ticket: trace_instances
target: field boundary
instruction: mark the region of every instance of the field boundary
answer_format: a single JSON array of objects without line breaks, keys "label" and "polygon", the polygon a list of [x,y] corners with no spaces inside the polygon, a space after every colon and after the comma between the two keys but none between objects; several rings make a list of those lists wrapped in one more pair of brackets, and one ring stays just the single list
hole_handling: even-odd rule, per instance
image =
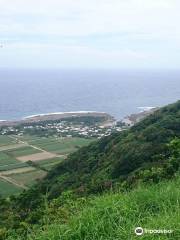
[{"label": "field boundary", "polygon": [[29,189],[28,188],[28,186],[27,188],[24,184],[20,183],[22,184],[16,182],[15,180],[11,179],[11,178],[0,174],[0,178],[6,181],[7,182],[8,182],[16,186],[24,189],[25,190]]}]

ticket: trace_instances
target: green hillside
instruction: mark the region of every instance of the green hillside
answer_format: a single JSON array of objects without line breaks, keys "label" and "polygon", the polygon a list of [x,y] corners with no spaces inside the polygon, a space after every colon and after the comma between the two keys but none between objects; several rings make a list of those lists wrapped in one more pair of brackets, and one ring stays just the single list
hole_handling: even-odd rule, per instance
[{"label": "green hillside", "polygon": [[[159,236],[152,234],[145,233],[140,239],[157,239],[162,240],[169,239],[178,240],[180,235],[180,204],[177,203],[180,198],[180,194],[179,189],[180,179],[179,177],[173,181],[165,182],[147,187],[142,186],[128,193],[109,193],[98,197],[87,199],[80,199],[75,202],[71,200],[64,207],[59,209],[59,215],[55,213],[53,216],[57,219],[54,223],[50,214],[49,213],[58,206],[48,208],[48,218],[44,219],[45,223],[42,228],[38,229],[37,226],[27,238],[29,240],[77,240],[99,240],[103,239],[116,240],[138,239],[134,232],[136,227],[141,227],[144,229],[162,229],[173,230],[172,234],[160,234]],[[65,222],[59,221],[62,211],[64,214]]]},{"label": "green hillside", "polygon": [[[169,154],[168,143],[176,137],[180,137],[180,100],[178,102],[163,108],[130,129],[119,134],[112,135],[81,149],[69,157],[68,160],[63,162],[48,175],[42,187],[41,191],[46,191],[47,186],[51,197],[57,196],[65,189],[75,189],[78,191],[88,193],[97,193],[112,187],[112,185],[126,181],[126,185],[135,184],[137,179],[141,177],[142,171],[147,169],[153,171],[153,167],[160,169],[165,168],[166,166]],[[154,181],[158,181],[158,179],[153,179]]]},{"label": "green hillside", "polygon": [[[162,239],[178,240],[180,235],[180,202],[179,204],[180,194],[179,188],[180,180],[180,176],[178,171],[172,180],[164,180],[157,184],[139,184],[134,190],[128,191],[110,191],[102,195],[91,195],[84,197],[78,197],[71,191],[64,191],[58,198],[48,201],[45,197],[40,207],[33,211],[25,221],[22,221],[24,215],[21,215],[21,220],[18,226],[19,215],[14,216],[10,210],[16,207],[10,204],[9,217],[7,225],[11,222],[14,224],[8,232],[5,228],[1,229],[1,233],[2,239],[15,240],[13,239],[24,240],[99,240],[105,239],[110,240],[123,240],[130,239],[132,240],[137,239],[135,232],[136,227],[143,227],[144,233],[140,239],[164,240]],[[172,150],[170,160],[172,162],[178,162],[180,159],[180,140],[174,140],[171,145],[170,149]],[[158,231],[167,231],[169,232],[160,234],[154,233],[150,233],[147,231]],[[36,220],[41,215],[41,220],[35,224]],[[7,207],[6,203],[2,204]],[[21,198],[22,201],[26,199]]]},{"label": "green hillside", "polygon": [[[125,239],[137,239],[133,232],[135,227],[140,226],[152,229],[167,227],[176,231],[172,235],[154,236],[147,235],[142,239],[178,239],[179,219],[179,187],[180,137],[180,100],[177,103],[170,105],[159,110],[130,129],[104,138],[87,146],[81,148],[70,156],[51,171],[43,181],[17,197],[14,196],[9,199],[1,199],[0,206],[0,239],[37,239],[44,240],[48,239],[57,240],[61,239],[65,240],[69,239],[76,240]],[[167,218],[169,222],[167,226]]]}]

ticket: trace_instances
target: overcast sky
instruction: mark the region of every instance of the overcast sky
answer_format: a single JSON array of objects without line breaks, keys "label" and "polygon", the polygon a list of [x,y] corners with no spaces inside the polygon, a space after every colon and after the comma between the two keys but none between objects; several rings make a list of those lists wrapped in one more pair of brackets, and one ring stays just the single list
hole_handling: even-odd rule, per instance
[{"label": "overcast sky", "polygon": [[175,69],[179,68],[180,60],[180,0],[0,0],[0,67],[17,68],[91,68],[146,69],[148,68]]}]

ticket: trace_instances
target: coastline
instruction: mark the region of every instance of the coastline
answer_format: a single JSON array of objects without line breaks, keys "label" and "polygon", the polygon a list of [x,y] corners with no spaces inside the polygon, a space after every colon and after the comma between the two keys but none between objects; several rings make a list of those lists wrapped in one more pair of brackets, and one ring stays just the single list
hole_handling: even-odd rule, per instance
[{"label": "coastline", "polygon": [[[108,114],[104,112],[92,111],[69,111],[67,112],[53,112],[41,114],[36,114],[27,116],[22,118],[21,120],[28,119],[36,117],[40,117],[47,116],[56,115],[71,114],[82,114],[95,113],[95,114],[97,113]],[[3,120],[1,121],[5,121],[7,120]]]},{"label": "coastline", "polygon": [[36,123],[46,121],[51,121],[62,120],[67,118],[78,117],[104,117],[110,122],[114,122],[115,120],[115,118],[109,114],[104,112],[92,111],[71,111],[69,112],[56,112],[41,114],[36,114],[24,117],[18,120],[0,120],[0,127],[5,126],[14,126],[22,124]]},{"label": "coastline", "polygon": [[120,120],[115,119],[115,117],[105,112],[91,111],[76,111],[62,112],[58,112],[44,113],[31,115],[15,120],[0,120],[0,127],[7,126],[18,126],[16,125],[35,123],[49,121],[54,121],[61,120],[69,118],[78,117],[105,117],[107,122],[110,123],[119,121],[126,124],[131,125],[132,125],[136,123],[153,112],[159,108],[155,107],[138,107],[139,111],[139,113],[133,113],[127,116]]}]

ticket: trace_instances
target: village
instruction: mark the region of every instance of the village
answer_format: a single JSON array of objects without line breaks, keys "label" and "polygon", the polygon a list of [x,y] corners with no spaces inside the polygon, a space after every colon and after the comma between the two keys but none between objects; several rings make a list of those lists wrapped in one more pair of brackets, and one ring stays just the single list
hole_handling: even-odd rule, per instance
[{"label": "village", "polygon": [[[18,124],[12,125],[5,125],[0,126],[0,135],[16,135],[20,136],[27,135],[35,135],[41,137],[47,137],[51,136],[59,138],[60,137],[74,137],[91,138],[95,138],[99,139],[103,137],[111,135],[113,133],[122,131],[127,129],[140,121],[144,118],[153,113],[157,108],[151,108],[149,109],[144,109],[141,112],[127,116],[121,120],[118,121],[114,118],[109,115],[105,114],[98,116],[97,113],[89,116],[86,115],[72,116],[71,115],[64,119],[53,119],[51,115],[50,116],[44,116],[39,119],[39,116],[34,118],[38,121],[32,122],[21,122]],[[56,115],[52,116],[56,118]]]},{"label": "village", "polygon": [[1,128],[0,130],[0,134],[3,135],[9,135],[13,134],[21,136],[25,134],[44,136],[65,137],[73,137],[98,138],[98,139],[102,137],[107,136],[114,132],[121,131],[122,131],[122,127],[118,126],[115,121],[106,125],[100,124],[102,125],[95,124],[91,125],[87,125],[84,122],[77,124],[67,121],[59,121],[61,122],[44,123],[46,122],[33,124],[32,125],[10,126],[6,126]]}]

